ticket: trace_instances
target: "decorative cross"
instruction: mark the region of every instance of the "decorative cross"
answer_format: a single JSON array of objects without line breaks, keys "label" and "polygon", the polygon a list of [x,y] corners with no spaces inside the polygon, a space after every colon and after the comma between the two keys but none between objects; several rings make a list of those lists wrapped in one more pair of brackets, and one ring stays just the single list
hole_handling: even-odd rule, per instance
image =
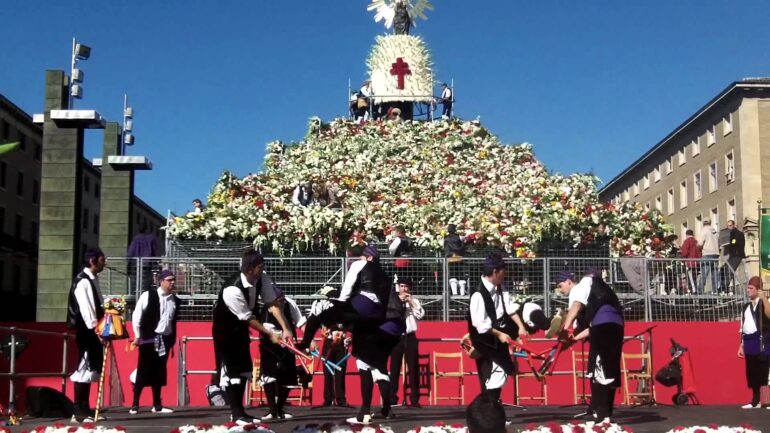
[{"label": "decorative cross", "polygon": [[391,75],[397,76],[397,88],[403,90],[404,88],[404,75],[411,75],[411,71],[409,67],[408,63],[404,62],[402,58],[397,58],[395,63],[393,63],[390,72]]}]

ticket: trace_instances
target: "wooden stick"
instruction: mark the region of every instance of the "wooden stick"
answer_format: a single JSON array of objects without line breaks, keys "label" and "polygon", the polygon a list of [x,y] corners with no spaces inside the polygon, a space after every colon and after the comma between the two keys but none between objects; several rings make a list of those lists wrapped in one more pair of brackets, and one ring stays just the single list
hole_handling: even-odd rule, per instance
[{"label": "wooden stick", "polygon": [[97,399],[94,418],[94,424],[99,420],[99,414],[102,402],[103,394],[104,380],[105,376],[108,353],[109,353],[110,345],[104,346],[103,357],[103,361],[98,388]]}]

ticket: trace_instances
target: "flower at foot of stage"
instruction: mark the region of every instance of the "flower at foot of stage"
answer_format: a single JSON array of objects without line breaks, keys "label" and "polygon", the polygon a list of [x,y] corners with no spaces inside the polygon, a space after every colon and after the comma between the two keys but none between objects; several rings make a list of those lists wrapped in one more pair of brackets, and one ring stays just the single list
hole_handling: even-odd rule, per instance
[{"label": "flower at foot of stage", "polygon": [[112,297],[104,300],[103,307],[105,312],[104,316],[97,325],[96,332],[102,339],[115,340],[129,338],[123,317],[126,310],[126,303],[125,298]]},{"label": "flower at foot of stage", "polygon": [[32,433],[125,433],[126,429],[119,425],[112,427],[108,427],[98,426],[93,423],[84,423],[78,426],[69,425],[61,423],[55,423],[57,424],[46,426],[38,426],[29,432]]},{"label": "flower at foot of stage", "polygon": [[606,422],[596,423],[591,421],[583,423],[575,421],[567,424],[550,423],[546,425],[537,425],[533,423],[526,426],[526,430],[521,431],[520,433],[589,433],[593,432],[602,433],[633,433],[632,429],[623,427],[618,424]]},{"label": "flower at foot of stage", "polygon": [[13,403],[10,403],[7,412],[4,406],[0,404],[0,416],[7,416],[7,419],[3,419],[0,422],[0,433],[10,433],[10,429],[3,429],[2,427],[21,425],[22,418],[18,414]]},{"label": "flower at foot of stage", "polygon": [[408,433],[467,433],[468,430],[467,427],[460,424],[453,424],[449,425],[442,422],[438,422],[432,425],[416,427],[408,431]]},{"label": "flower at foot of stage", "polygon": [[366,425],[368,426],[356,425],[352,425],[345,423],[341,424],[331,423],[327,423],[323,424],[317,424],[297,425],[292,431],[292,433],[376,433],[394,433],[390,427],[376,424]]},{"label": "flower at foot of stage", "polygon": [[170,431],[170,433],[254,433],[276,433],[265,424],[253,424],[239,425],[234,422],[228,422],[221,425],[214,425],[202,423],[198,424],[181,426]]},{"label": "flower at foot of stage", "polygon": [[708,426],[696,426],[688,427],[678,426],[668,431],[667,433],[760,433],[760,431],[747,424],[736,427],[726,426],[720,426],[715,424],[711,424]]}]

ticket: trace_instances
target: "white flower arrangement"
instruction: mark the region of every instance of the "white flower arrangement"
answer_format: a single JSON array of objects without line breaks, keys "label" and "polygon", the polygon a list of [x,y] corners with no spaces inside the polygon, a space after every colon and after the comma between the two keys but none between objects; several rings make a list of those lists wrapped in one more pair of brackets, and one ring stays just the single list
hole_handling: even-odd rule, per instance
[{"label": "white flower arrangement", "polygon": [[[305,141],[288,145],[278,142],[268,143],[263,172],[240,178],[228,172],[224,172],[209,194],[206,212],[176,217],[167,228],[172,236],[183,239],[245,240],[280,253],[321,248],[334,253],[366,239],[383,239],[393,226],[401,225],[417,245],[441,250],[447,224],[455,224],[459,235],[469,242],[498,246],[520,258],[534,257],[539,243],[545,240],[589,244],[598,238],[610,243],[611,252],[617,256],[637,255],[652,256],[666,255],[665,245],[652,240],[654,234],[671,232],[661,214],[630,203],[618,205],[600,203],[596,189],[598,178],[588,174],[559,175],[551,173],[535,158],[531,144],[504,145],[477,121],[393,122],[377,120],[359,124],[341,118],[327,124],[313,118]],[[318,202],[305,207],[292,203],[292,191],[301,182],[311,182],[335,191],[342,208],[329,208]],[[351,232],[362,226],[363,232],[352,239]]]},{"label": "white flower arrangement", "polygon": [[215,425],[202,423],[198,424],[181,426],[170,431],[170,433],[276,433],[265,424],[253,424],[239,425],[233,422],[228,422],[221,425]]},{"label": "white flower arrangement", "polygon": [[395,433],[390,427],[375,424],[363,426],[361,425],[351,425],[347,423],[338,424],[336,423],[326,423],[324,424],[317,424],[297,425],[292,431],[292,433],[374,433]]},{"label": "white flower arrangement", "polygon": [[438,422],[434,424],[429,426],[420,426],[410,430],[406,433],[467,433],[468,430],[467,427],[461,424],[453,424],[449,425],[442,422]]},{"label": "white flower arrangement", "polygon": [[666,432],[669,433],[761,433],[761,431],[755,429],[749,425],[744,425],[736,427],[725,426],[721,426],[714,424],[707,426],[695,426],[687,427],[679,426]]},{"label": "white flower arrangement", "polygon": [[589,421],[584,423],[574,422],[567,424],[552,423],[545,425],[541,425],[529,424],[526,429],[519,433],[591,433],[595,432],[600,433],[632,433],[632,429],[626,429],[619,425],[614,423],[605,422],[599,423]]},{"label": "white flower arrangement", "polygon": [[[119,425],[111,427],[99,426],[94,423],[83,423],[79,425],[69,425],[62,423],[54,423],[56,424],[45,426],[38,426],[28,432],[31,433],[125,433],[126,429]],[[0,427],[0,432],[6,433],[5,428]],[[7,433],[11,433],[9,429]]]},{"label": "white flower arrangement", "polygon": [[[393,101],[415,101],[432,102],[434,84],[430,52],[422,39],[416,36],[408,35],[390,35],[386,36],[378,36],[367,61],[369,69],[374,100],[376,104]],[[410,73],[404,76],[404,89],[398,89],[397,80],[391,73],[391,69],[399,57],[408,65]]]}]

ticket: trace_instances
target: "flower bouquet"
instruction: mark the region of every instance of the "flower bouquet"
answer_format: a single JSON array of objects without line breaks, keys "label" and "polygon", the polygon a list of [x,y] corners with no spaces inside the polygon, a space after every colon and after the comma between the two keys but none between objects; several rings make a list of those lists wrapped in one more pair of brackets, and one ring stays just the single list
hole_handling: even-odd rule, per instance
[{"label": "flower bouquet", "polygon": [[424,426],[416,427],[408,431],[408,433],[467,433],[468,430],[467,427],[461,424],[453,424],[449,425],[442,422],[438,422],[430,426]]},{"label": "flower bouquet", "polygon": [[590,421],[583,423],[576,421],[566,424],[550,423],[546,425],[541,425],[531,424],[527,425],[526,429],[519,433],[589,433],[593,432],[600,433],[633,433],[632,429],[623,427],[618,424],[607,422],[597,423]]},{"label": "flower bouquet", "polygon": [[129,338],[123,319],[123,315],[126,310],[126,303],[125,298],[112,297],[104,300],[103,307],[105,311],[104,316],[97,325],[97,333],[102,339],[115,340]]},{"label": "flower bouquet", "polygon": [[234,422],[228,422],[220,425],[215,425],[203,423],[187,425],[181,426],[170,431],[170,433],[247,433],[276,433],[265,424],[253,424],[239,425]]},{"label": "flower bouquet", "polygon": [[393,431],[390,427],[374,424],[365,426],[359,425],[351,425],[347,423],[340,424],[332,423],[327,423],[323,424],[317,424],[297,425],[292,431],[292,433],[365,433],[393,433]]},{"label": "flower bouquet", "polygon": [[747,424],[736,427],[724,426],[720,426],[715,424],[711,424],[708,426],[696,426],[688,427],[678,426],[668,431],[667,433],[760,433],[760,431]]},{"label": "flower bouquet", "polygon": [[[57,423],[49,426],[38,426],[28,432],[21,432],[24,433],[125,433],[126,429],[119,425],[112,427],[106,427],[98,426],[93,423],[86,423],[76,426],[68,425],[61,423]],[[0,427],[0,432],[5,433],[10,433],[10,430],[4,431]]]}]

